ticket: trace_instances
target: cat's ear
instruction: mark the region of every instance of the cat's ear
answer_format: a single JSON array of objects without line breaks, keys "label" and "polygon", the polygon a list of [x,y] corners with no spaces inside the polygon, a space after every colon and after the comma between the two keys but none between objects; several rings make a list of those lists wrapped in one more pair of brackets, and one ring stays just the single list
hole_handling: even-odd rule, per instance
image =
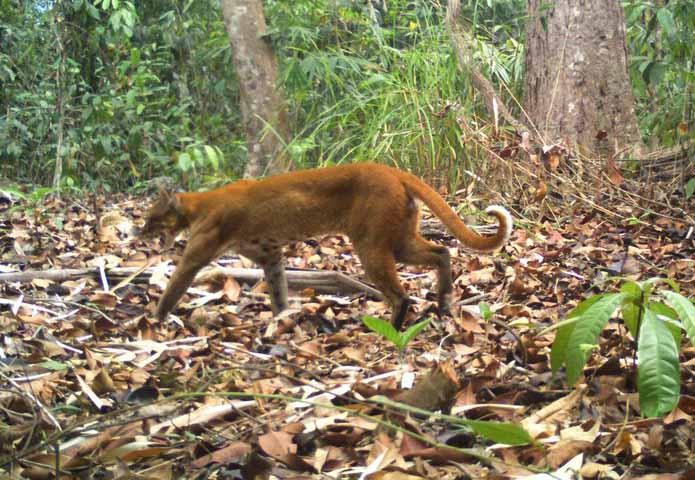
[{"label": "cat's ear", "polygon": [[182,213],[181,203],[177,196],[175,191],[171,189],[164,187],[160,187],[159,191],[159,195],[160,201],[167,205],[170,208],[174,210],[179,213]]}]

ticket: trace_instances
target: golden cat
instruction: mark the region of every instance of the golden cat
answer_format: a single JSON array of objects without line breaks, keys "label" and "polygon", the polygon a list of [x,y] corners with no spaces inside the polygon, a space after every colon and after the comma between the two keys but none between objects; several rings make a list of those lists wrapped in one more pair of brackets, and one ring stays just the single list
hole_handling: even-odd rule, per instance
[{"label": "golden cat", "polygon": [[497,218],[499,225],[495,236],[482,236],[471,230],[433,189],[412,174],[382,165],[362,163],[286,173],[259,180],[241,180],[211,191],[196,193],[174,193],[162,191],[148,213],[142,234],[149,235],[165,230],[173,233],[188,227],[191,235],[182,258],[157,306],[156,317],[164,320],[188,288],[198,271],[229,247],[259,264],[263,269],[270,293],[273,312],[277,314],[287,307],[287,284],[282,258],[282,247],[287,243],[315,236],[341,233],[349,236],[367,274],[392,306],[392,323],[399,330],[408,310],[408,297],[397,276],[396,262],[436,267],[438,271],[438,299],[440,312],[448,312],[452,283],[448,248],[426,241],[419,233],[419,214],[416,199],[423,201],[458,240],[471,249],[486,252],[498,249],[509,239],[513,221],[507,210],[499,206],[489,206],[485,212]]}]

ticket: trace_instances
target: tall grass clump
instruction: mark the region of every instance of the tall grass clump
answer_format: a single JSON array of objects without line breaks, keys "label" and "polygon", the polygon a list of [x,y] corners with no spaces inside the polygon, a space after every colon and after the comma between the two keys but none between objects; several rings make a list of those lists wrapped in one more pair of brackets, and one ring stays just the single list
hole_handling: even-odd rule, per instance
[{"label": "tall grass clump", "polygon": [[[449,175],[438,179],[455,183],[462,170],[479,170],[484,153],[475,142],[465,142],[461,125],[474,121],[482,102],[477,102],[467,77],[460,71],[443,22],[444,9],[435,9],[430,2],[391,2],[387,13],[368,7],[304,9],[295,4],[290,9],[278,2],[270,4],[282,77],[296,131],[287,148],[298,166],[312,166],[365,161],[378,161],[409,169],[429,178]],[[523,52],[510,37],[496,45],[481,41],[476,44],[474,54],[495,79],[506,82],[518,80]],[[317,16],[323,18],[325,27],[318,27]]]}]

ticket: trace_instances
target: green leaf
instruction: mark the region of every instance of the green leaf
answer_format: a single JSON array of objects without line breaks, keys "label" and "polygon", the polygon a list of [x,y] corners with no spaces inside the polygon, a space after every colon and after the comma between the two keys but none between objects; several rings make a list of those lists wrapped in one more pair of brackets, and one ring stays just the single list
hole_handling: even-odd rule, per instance
[{"label": "green leaf", "polygon": [[29,200],[34,203],[38,203],[38,202],[42,201],[45,196],[54,191],[51,187],[39,187],[32,191],[29,197]]},{"label": "green leaf", "polygon": [[0,188],[0,193],[10,194],[15,196],[21,199],[26,199],[27,197],[25,194],[16,187],[15,186],[7,185],[8,186],[3,186],[1,190]]},{"label": "green leaf", "polygon": [[219,170],[219,159],[217,153],[217,151],[212,147],[208,145],[204,145],[204,149],[207,157],[211,165],[212,165],[215,170]]},{"label": "green leaf", "polygon": [[680,351],[682,332],[684,328],[682,323],[678,319],[678,315],[675,310],[660,302],[650,302],[647,308],[656,315],[659,320],[663,321],[665,325],[673,335],[675,343]]},{"label": "green leaf", "polygon": [[489,320],[487,319],[491,318],[492,314],[489,304],[481,301],[478,305],[481,316],[484,320]]},{"label": "green leaf", "polygon": [[601,299],[595,302],[581,312],[581,320],[576,323],[568,341],[566,362],[568,382],[570,385],[574,385],[581,374],[587,359],[590,351],[582,347],[588,345],[594,345],[598,343],[598,338],[600,333],[624,297],[622,293],[604,294]]},{"label": "green leaf", "polygon": [[640,302],[642,298],[643,291],[641,287],[637,282],[631,281],[625,281],[622,285],[620,291],[626,295],[625,300],[636,302]]},{"label": "green leaf", "polygon": [[622,318],[627,328],[634,338],[637,338],[637,334],[639,323],[640,308],[643,301],[643,291],[640,285],[633,281],[625,281],[621,287],[621,292],[626,295],[621,304]]},{"label": "green leaf", "polygon": [[[551,370],[555,373],[566,363],[569,342],[572,332],[573,332],[577,322],[569,322],[558,328],[551,350]],[[600,294],[591,297],[581,302],[573,309],[568,314],[568,319],[579,319],[582,313],[604,297],[604,295]]]},{"label": "green leaf", "polygon": [[98,9],[93,5],[87,2],[86,6],[88,14],[95,20],[100,21],[100,17]]},{"label": "green leaf", "polygon": [[194,160],[194,162],[193,162],[195,166],[203,166],[205,163],[205,158],[202,152],[197,148],[192,148],[188,150],[191,154]]},{"label": "green leaf", "polygon": [[120,29],[122,13],[121,11],[115,11],[111,16],[109,22],[112,28],[117,33]]},{"label": "green leaf", "polygon": [[662,6],[657,12],[657,18],[661,26],[666,33],[669,37],[673,37],[677,33],[677,29],[674,18],[670,10]]},{"label": "green leaf", "polygon": [[689,199],[695,194],[695,177],[691,177],[688,181],[685,186],[685,190],[686,198]]},{"label": "green leaf", "polygon": [[131,48],[130,53],[130,60],[131,64],[135,67],[136,66],[140,63],[141,57],[141,52],[139,48]]},{"label": "green leaf", "polygon": [[38,365],[49,370],[56,371],[63,371],[69,369],[70,365],[66,363],[60,362],[53,360],[46,360]]},{"label": "green leaf", "polygon": [[428,326],[432,319],[431,317],[409,327],[404,333],[399,334],[399,344],[398,346],[400,350],[404,349],[411,340],[416,336],[425,328]]},{"label": "green leaf", "polygon": [[135,22],[136,18],[132,10],[123,9],[122,11],[121,9],[123,19],[128,28],[126,30],[130,31],[135,24]]},{"label": "green leaf", "polygon": [[192,165],[192,163],[191,158],[189,154],[185,152],[182,153],[178,155],[178,166],[181,171],[186,172],[191,169]]},{"label": "green leaf", "polygon": [[637,338],[637,333],[639,325],[640,307],[641,306],[637,305],[630,301],[625,301],[621,306],[622,317],[625,324],[628,330],[633,337],[633,338]]},{"label": "green leaf", "polygon": [[567,349],[571,335],[575,327],[576,322],[558,328],[551,350],[550,360],[551,362],[551,369],[553,373],[557,373],[567,360]]},{"label": "green leaf", "polygon": [[640,331],[638,346],[638,377],[637,381],[640,400],[640,407],[642,415],[648,417],[655,417],[663,415],[671,411],[678,403],[680,391],[680,376],[679,371],[678,348],[669,330],[650,310],[646,310]]},{"label": "green leaf", "polygon": [[677,282],[671,278],[663,277],[652,277],[639,283],[643,290],[653,290],[654,286],[660,283],[664,283],[671,287],[674,291],[679,292],[680,288]]},{"label": "green leaf", "polygon": [[376,317],[367,315],[362,318],[362,322],[371,330],[379,334],[397,346],[399,345],[400,336],[399,334],[390,322],[384,320]]},{"label": "green leaf", "polygon": [[527,431],[522,427],[515,424],[474,420],[464,420],[464,424],[468,426],[478,435],[494,442],[512,445],[524,445],[533,443],[533,439]]},{"label": "green leaf", "polygon": [[691,343],[695,344],[695,307],[691,301],[678,293],[671,291],[662,291],[661,294],[666,300],[669,305],[673,308],[678,315],[689,338]]},{"label": "green leaf", "polygon": [[678,314],[675,310],[661,302],[651,302],[647,305],[649,309],[658,316],[662,316],[674,320],[679,319]]}]

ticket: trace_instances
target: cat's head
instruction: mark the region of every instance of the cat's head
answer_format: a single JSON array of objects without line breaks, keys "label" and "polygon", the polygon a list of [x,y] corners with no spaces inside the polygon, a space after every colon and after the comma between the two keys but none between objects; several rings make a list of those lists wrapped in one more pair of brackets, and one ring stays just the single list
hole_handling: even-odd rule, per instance
[{"label": "cat's head", "polygon": [[172,234],[181,230],[186,227],[188,223],[186,218],[180,201],[176,194],[170,190],[166,189],[161,189],[157,198],[153,203],[147,213],[144,227],[140,230],[140,236],[146,237],[150,237],[163,232]]}]

